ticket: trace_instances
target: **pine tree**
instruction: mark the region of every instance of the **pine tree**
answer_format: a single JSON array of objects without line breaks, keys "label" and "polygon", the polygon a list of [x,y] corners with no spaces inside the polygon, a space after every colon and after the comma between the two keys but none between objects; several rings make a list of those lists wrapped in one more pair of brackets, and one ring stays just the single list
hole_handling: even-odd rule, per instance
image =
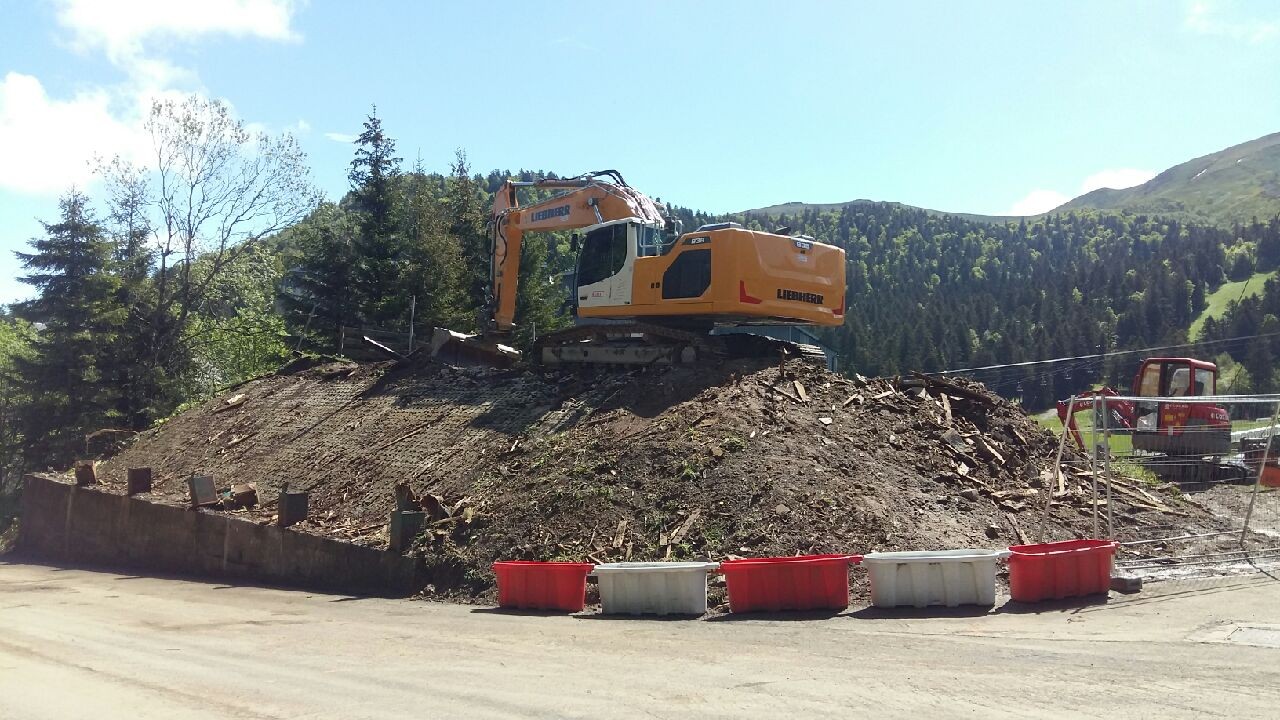
[{"label": "pine tree", "polygon": [[149,245],[152,229],[146,210],[147,186],[145,178],[135,170],[116,164],[110,168],[114,181],[110,185],[108,224],[112,244],[111,271],[119,280],[116,296],[118,303],[127,310],[118,341],[107,348],[111,356],[103,369],[104,379],[119,390],[116,410],[124,427],[140,430],[175,403],[177,389],[174,377],[164,372],[156,360],[160,356],[171,358],[182,355],[173,348],[159,348],[156,344],[177,339],[166,327],[156,328],[156,320],[166,324],[174,317],[156,307],[157,299],[151,276],[155,254]]},{"label": "pine tree", "polygon": [[448,224],[448,234],[461,250],[463,265],[462,285],[466,304],[470,309],[473,317],[487,305],[490,289],[490,244],[486,229],[487,214],[482,206],[480,189],[470,172],[465,154],[460,148],[456,153],[446,185],[445,208]]},{"label": "pine tree", "polygon": [[411,174],[404,178],[403,234],[406,239],[408,268],[403,278],[403,292],[416,299],[414,317],[419,337],[425,338],[431,327],[465,327],[470,321],[470,313],[465,309],[463,291],[464,268],[460,244],[445,231],[445,219],[440,207],[438,176],[433,178],[426,173],[419,159]]},{"label": "pine tree", "polygon": [[356,236],[356,265],[354,269],[352,287],[365,321],[377,326],[396,325],[408,307],[408,299],[397,292],[403,272],[404,242],[400,234],[398,184],[400,158],[395,156],[395,141],[384,133],[375,105],[364,124],[364,130],[356,141],[357,150],[350,166],[349,179],[352,188],[349,197],[350,210],[358,217],[359,230]]},{"label": "pine tree", "polygon": [[287,231],[287,242],[298,247],[301,260],[300,265],[288,269],[280,287],[280,300],[285,309],[286,321],[295,334],[307,336],[307,347],[325,352],[341,352],[344,348],[343,328],[359,324],[359,302],[354,290],[357,259],[355,238],[359,230],[351,215],[332,203],[325,203],[301,223]]},{"label": "pine tree", "polygon": [[30,394],[30,401],[17,416],[29,464],[64,466],[84,447],[84,433],[113,424],[118,390],[102,379],[127,311],[118,303],[119,279],[110,273],[112,246],[89,209],[86,196],[73,190],[60,201],[61,217],[58,223],[45,224],[45,237],[32,240],[33,253],[15,253],[29,273],[19,279],[37,289],[40,296],[17,306],[17,315],[37,328],[30,357],[16,357],[15,372]]},{"label": "pine tree", "polygon": [[562,311],[566,304],[567,291],[558,278],[550,273],[551,261],[548,235],[540,233],[525,234],[521,252],[521,261],[516,301],[516,325],[515,344],[522,349],[528,349],[536,336],[564,327],[568,324],[568,318]]}]

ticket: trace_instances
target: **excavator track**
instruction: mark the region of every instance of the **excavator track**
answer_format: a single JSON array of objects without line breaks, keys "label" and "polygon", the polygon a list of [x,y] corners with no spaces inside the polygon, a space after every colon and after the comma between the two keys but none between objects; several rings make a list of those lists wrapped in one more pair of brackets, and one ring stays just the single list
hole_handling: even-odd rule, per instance
[{"label": "excavator track", "polygon": [[743,334],[715,335],[653,323],[630,322],[582,325],[542,336],[536,341],[534,357],[544,366],[573,365],[632,366],[637,365],[715,363],[731,358],[792,356],[826,365],[826,357],[821,348],[813,345],[791,343],[759,335]]}]

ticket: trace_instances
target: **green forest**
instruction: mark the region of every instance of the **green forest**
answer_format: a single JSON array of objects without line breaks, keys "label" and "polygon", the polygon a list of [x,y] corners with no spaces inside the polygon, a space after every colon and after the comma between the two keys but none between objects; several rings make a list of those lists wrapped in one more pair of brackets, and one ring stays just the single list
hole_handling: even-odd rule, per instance
[{"label": "green forest", "polygon": [[[350,334],[379,330],[428,336],[434,326],[473,331],[487,291],[488,243],[485,227],[493,194],[507,178],[556,177],[552,172],[475,171],[460,150],[448,169],[405,163],[374,108],[352,148],[348,191],[338,202],[324,201],[309,183],[306,157],[292,138],[251,132],[216,101],[158,102],[146,125],[156,149],[154,165],[141,168],[117,159],[100,163],[101,200],[71,189],[61,200],[59,216],[46,219],[44,232],[19,253],[34,299],[9,306],[0,323],[0,446],[8,471],[61,466],[160,421],[222,389],[278,367],[296,353],[343,354],[353,349]],[[1188,328],[1206,305],[1206,296],[1224,283],[1280,267],[1280,218],[1259,218],[1229,227],[1190,224],[1180,219],[1088,209],[1003,224],[929,212],[894,203],[861,203],[781,215],[714,215],[672,206],[685,230],[725,219],[768,231],[780,225],[846,249],[848,290],[845,326],[821,332],[845,372],[881,375],[975,367],[1204,340],[1205,345],[1182,352],[1234,364],[1233,392],[1276,390],[1274,362],[1280,347],[1280,282],[1270,281],[1261,295],[1229,304],[1222,316],[1204,321],[1201,338],[1188,338]],[[526,347],[538,333],[570,325],[563,276],[576,262],[566,237],[533,234],[524,243],[515,343]],[[1036,410],[1099,382],[1126,384],[1133,358],[1108,363],[1092,360],[975,373],[997,391]],[[1277,333],[1261,343],[1231,342],[1230,337]]]}]

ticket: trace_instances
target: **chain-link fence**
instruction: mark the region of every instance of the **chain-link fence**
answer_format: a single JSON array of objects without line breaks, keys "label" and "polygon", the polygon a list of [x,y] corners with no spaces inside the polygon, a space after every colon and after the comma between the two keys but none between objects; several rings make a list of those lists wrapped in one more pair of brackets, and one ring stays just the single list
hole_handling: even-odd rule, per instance
[{"label": "chain-link fence", "polygon": [[[1062,451],[1057,471],[1059,487],[1069,477],[1091,497],[1094,537],[1116,539],[1121,545],[1115,564],[1118,573],[1165,579],[1280,571],[1280,438],[1272,439],[1280,424],[1280,396],[1204,396],[1146,397],[1098,393],[1064,402]],[[1125,514],[1117,517],[1121,504]]]}]

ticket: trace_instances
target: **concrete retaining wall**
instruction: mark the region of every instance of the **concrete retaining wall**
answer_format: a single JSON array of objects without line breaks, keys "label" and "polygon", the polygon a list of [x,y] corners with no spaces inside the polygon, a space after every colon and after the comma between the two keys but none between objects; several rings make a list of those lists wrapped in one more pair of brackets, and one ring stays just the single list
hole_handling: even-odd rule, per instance
[{"label": "concrete retaining wall", "polygon": [[425,584],[420,563],[413,558],[319,537],[272,525],[266,526],[225,515],[151,503],[139,499],[82,488],[48,477],[29,475],[24,477],[18,551],[43,559],[231,579],[344,592],[401,595],[412,594]]}]

